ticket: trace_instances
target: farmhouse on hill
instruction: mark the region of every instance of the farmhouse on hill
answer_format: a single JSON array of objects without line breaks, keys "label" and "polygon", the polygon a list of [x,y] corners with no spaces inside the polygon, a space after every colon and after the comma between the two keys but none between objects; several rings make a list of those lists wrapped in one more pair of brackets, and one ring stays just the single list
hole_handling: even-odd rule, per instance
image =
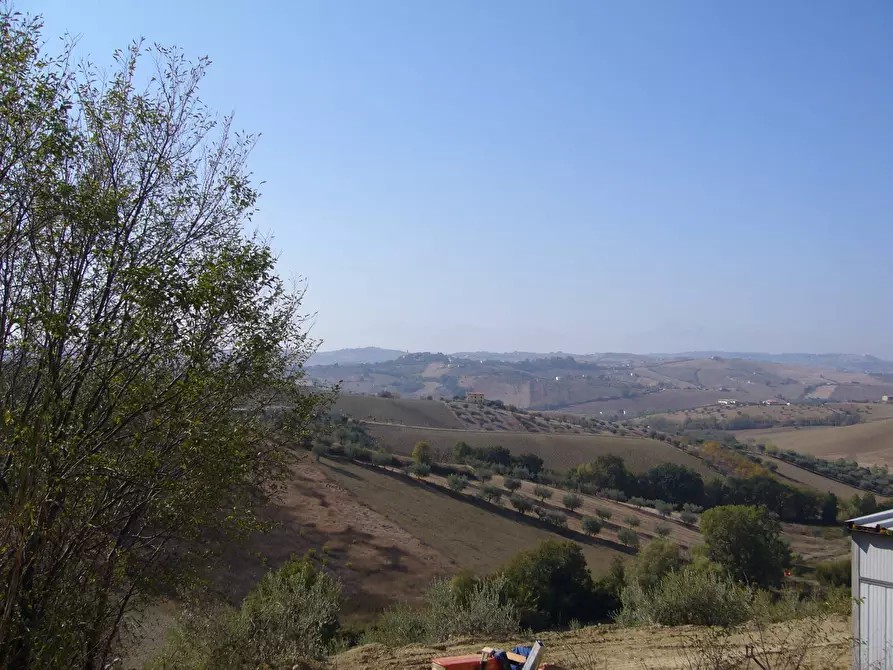
[{"label": "farmhouse on hill", "polygon": [[466,392],[466,400],[471,403],[482,405],[485,403],[485,393],[481,392]]},{"label": "farmhouse on hill", "polygon": [[737,400],[735,399],[720,399],[716,401],[720,405],[735,405],[737,404]]}]

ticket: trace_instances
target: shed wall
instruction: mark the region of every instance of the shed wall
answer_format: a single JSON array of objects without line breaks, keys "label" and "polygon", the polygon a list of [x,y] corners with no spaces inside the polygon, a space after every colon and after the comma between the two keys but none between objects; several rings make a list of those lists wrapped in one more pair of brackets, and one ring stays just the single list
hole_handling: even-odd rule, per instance
[{"label": "shed wall", "polygon": [[854,667],[860,670],[893,670],[893,537],[856,532],[853,536],[853,586],[854,608],[853,615],[854,635],[857,641],[857,647],[854,653]]}]

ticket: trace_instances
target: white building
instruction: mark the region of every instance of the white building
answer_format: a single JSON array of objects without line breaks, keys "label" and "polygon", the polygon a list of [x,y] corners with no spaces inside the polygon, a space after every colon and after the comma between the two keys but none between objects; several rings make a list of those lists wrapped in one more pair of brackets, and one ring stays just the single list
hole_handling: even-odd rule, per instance
[{"label": "white building", "polygon": [[851,532],[852,546],[852,588],[853,604],[852,617],[853,637],[855,641],[852,666],[855,670],[893,670],[893,509],[846,521]]}]

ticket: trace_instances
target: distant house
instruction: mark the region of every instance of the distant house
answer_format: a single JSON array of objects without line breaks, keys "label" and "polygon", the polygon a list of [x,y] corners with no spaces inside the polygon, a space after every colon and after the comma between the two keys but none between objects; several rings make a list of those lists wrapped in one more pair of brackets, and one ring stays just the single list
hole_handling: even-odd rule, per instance
[{"label": "distant house", "polygon": [[716,401],[720,405],[728,405],[726,406],[737,405],[738,400],[734,399],[720,399]]},{"label": "distant house", "polygon": [[466,392],[466,400],[471,403],[482,405],[485,403],[485,393],[481,392]]},{"label": "distant house", "polygon": [[887,403],[893,401],[893,397],[892,399],[891,396],[885,395],[883,395],[881,399],[882,402]]},{"label": "distant house", "polygon": [[776,399],[768,399],[763,401],[762,400],[762,404],[769,406],[777,405],[781,405],[784,404],[783,401]]}]

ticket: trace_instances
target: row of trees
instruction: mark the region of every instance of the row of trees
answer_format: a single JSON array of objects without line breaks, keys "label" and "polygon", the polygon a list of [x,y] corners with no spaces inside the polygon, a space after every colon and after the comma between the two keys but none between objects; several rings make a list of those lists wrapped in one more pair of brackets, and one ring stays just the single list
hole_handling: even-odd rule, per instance
[{"label": "row of trees", "polygon": [[870,467],[860,466],[856,461],[848,461],[842,458],[832,461],[806,454],[802,454],[792,450],[781,450],[768,445],[765,452],[775,457],[821,475],[841,481],[852,486],[884,495],[889,497],[893,496],[893,477],[886,467],[874,466]]}]

